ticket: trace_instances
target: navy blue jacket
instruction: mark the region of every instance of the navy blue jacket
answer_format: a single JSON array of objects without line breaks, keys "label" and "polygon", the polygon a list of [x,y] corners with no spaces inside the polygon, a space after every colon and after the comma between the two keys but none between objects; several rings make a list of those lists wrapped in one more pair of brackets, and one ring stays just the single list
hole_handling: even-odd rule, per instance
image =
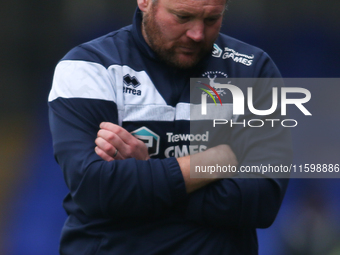
[{"label": "navy blue jacket", "polygon": [[[133,24],[72,49],[57,65],[49,98],[49,114],[55,157],[63,172],[65,180],[70,192],[64,200],[64,207],[68,215],[62,233],[60,249],[61,254],[245,254],[258,254],[256,229],[270,226],[277,214],[287,186],[287,180],[267,178],[247,179],[241,178],[223,179],[198,190],[190,195],[186,194],[184,181],[176,158],[217,145],[212,143],[196,147],[190,146],[190,107],[190,77],[280,77],[278,70],[266,53],[259,49],[222,34],[217,39],[211,54],[205,58],[193,70],[182,70],[171,67],[160,61],[144,40],[141,31],[141,12],[137,9]],[[245,127],[226,129],[225,137],[221,141],[230,144],[238,159],[240,165],[281,164],[290,162],[291,153],[289,132],[285,128],[253,129],[246,131]],[[132,158],[107,162],[102,160],[94,151],[99,124],[104,121],[118,124],[147,143],[151,160],[141,161]],[[265,95],[259,102],[267,103],[271,98],[266,92],[269,88],[262,88]]]}]

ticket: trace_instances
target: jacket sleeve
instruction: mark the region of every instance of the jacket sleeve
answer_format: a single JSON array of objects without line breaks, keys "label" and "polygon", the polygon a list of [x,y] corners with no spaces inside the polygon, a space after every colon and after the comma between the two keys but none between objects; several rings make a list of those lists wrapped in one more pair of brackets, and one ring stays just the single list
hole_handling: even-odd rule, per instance
[{"label": "jacket sleeve", "polygon": [[[114,101],[115,95],[110,79],[104,67],[98,64],[84,61],[73,61],[63,60],[57,66],[54,77],[52,89],[49,96],[49,119],[52,136],[55,157],[63,172],[65,180],[73,200],[85,214],[90,216],[118,218],[127,217],[141,218],[146,217],[156,217],[175,204],[186,196],[184,181],[176,159],[172,158],[162,160],[152,159],[145,161],[139,161],[134,159],[120,160],[109,162],[102,160],[94,151],[99,124],[104,121],[117,123],[117,107]],[[98,89],[98,84],[103,84]]]},{"label": "jacket sleeve", "polygon": [[[262,176],[249,173],[241,173],[233,178],[220,180],[193,193],[188,200],[186,212],[186,217],[194,221],[219,227],[221,226],[236,227],[251,227],[262,228],[269,227],[273,222],[280,208],[288,183],[288,174],[283,178],[273,175]],[[262,165],[281,166],[290,166],[292,159],[292,149],[290,131],[288,127],[283,127],[279,121],[275,122],[274,128],[271,126],[271,122],[266,122],[265,119],[282,119],[281,112],[280,102],[278,102],[278,106],[275,112],[269,116],[255,116],[245,106],[245,115],[238,118],[237,122],[241,123],[245,120],[246,122],[251,119],[260,119],[267,123],[262,127],[258,128],[240,125],[236,125],[230,129],[229,144],[238,158],[239,165],[238,170],[243,166],[258,166]],[[272,90],[273,84],[271,78],[281,77],[275,65],[264,52],[258,64],[261,68],[256,72],[256,76],[270,78],[253,85],[254,97],[254,107],[257,109],[270,109],[272,104]]]}]

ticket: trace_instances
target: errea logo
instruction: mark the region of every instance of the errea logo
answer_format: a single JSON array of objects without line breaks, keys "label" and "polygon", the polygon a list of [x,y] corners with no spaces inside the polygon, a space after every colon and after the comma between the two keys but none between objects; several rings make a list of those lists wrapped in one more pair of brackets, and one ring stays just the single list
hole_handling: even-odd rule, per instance
[{"label": "errea logo", "polygon": [[135,88],[137,88],[140,84],[140,83],[136,77],[135,76],[131,77],[130,74],[126,74],[123,78],[124,84],[128,86],[130,86],[130,85],[134,87]]},{"label": "errea logo", "polygon": [[[131,77],[130,74],[126,74],[123,78],[124,87],[123,88],[123,93],[139,96],[141,96],[142,92],[141,90],[137,90],[136,88],[141,85],[141,84],[138,79],[134,76]],[[130,88],[130,86],[132,87],[134,88]]]}]

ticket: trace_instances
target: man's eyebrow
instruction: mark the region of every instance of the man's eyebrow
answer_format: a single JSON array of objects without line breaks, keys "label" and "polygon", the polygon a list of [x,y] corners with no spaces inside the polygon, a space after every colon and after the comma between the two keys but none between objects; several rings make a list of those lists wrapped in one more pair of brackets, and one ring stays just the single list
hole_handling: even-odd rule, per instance
[{"label": "man's eyebrow", "polygon": [[190,16],[194,15],[194,14],[187,11],[181,10],[175,10],[169,9],[168,11],[174,14],[177,14],[183,16]]},{"label": "man's eyebrow", "polygon": [[208,16],[210,17],[208,18],[218,18],[222,16],[223,16],[224,12],[221,13]]}]

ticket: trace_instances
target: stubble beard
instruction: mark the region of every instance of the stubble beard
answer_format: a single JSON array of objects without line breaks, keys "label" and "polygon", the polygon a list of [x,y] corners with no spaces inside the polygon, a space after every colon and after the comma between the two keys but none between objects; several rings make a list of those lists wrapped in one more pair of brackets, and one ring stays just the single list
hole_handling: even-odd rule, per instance
[{"label": "stubble beard", "polygon": [[[154,18],[156,13],[157,3],[154,3],[149,13],[144,13],[143,17],[142,28],[146,40],[152,50],[156,53],[160,60],[171,66],[182,69],[189,69],[195,67],[204,56],[211,52],[213,44],[213,42],[206,46],[203,42],[196,42],[192,40],[184,45],[179,42],[174,43],[170,48],[165,48],[164,46],[167,41],[164,37],[160,26]],[[199,49],[198,52],[189,59],[185,61],[180,61],[176,48],[181,46],[190,47],[190,48]]]}]

